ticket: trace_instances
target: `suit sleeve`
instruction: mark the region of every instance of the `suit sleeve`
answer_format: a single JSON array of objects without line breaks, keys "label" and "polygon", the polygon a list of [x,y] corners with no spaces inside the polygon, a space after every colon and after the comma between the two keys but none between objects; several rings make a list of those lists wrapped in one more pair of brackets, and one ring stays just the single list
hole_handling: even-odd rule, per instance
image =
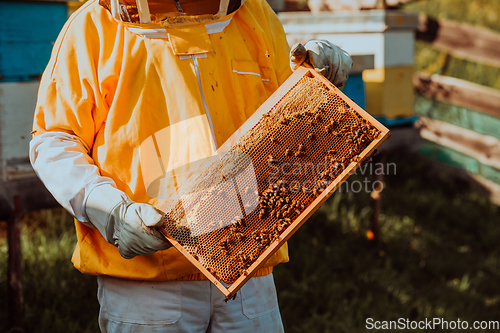
[{"label": "suit sleeve", "polygon": [[91,152],[96,132],[105,120],[107,108],[99,91],[97,70],[99,43],[98,29],[92,21],[88,10],[83,8],[70,18],[63,28],[56,42],[48,65],[42,77],[34,118],[33,130],[34,136],[30,143],[30,160],[35,171],[47,188],[61,205],[80,221],[87,222],[84,205],[88,194],[96,186],[107,183],[115,185],[112,179],[101,176],[98,168],[91,157]]}]

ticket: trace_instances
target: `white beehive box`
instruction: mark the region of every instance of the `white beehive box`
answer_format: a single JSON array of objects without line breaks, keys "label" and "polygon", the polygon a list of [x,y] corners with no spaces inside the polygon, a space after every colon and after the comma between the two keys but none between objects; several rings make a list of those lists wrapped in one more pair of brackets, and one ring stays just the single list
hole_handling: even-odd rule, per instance
[{"label": "white beehive box", "polygon": [[348,51],[352,55],[374,55],[374,69],[363,70],[363,80],[365,84],[366,100],[366,111],[373,115],[388,118],[413,117],[413,76],[415,33],[418,26],[418,15],[393,10],[367,10],[365,11],[345,11],[312,13],[306,12],[279,13],[279,17],[284,27],[290,45],[300,42],[304,43],[311,39],[326,39]]},{"label": "white beehive box", "polygon": [[29,81],[27,82],[12,82],[0,83],[0,173],[2,182],[10,181],[23,178],[35,176],[28,159],[29,142],[31,138],[30,134],[32,126],[39,81]]},{"label": "white beehive box", "polygon": [[19,196],[22,210],[26,211],[48,207],[53,207],[58,205],[40,181],[33,170],[29,161],[29,142],[31,138],[31,133],[39,81],[28,81],[24,82],[6,82],[0,83],[0,220],[12,213],[14,197]]}]

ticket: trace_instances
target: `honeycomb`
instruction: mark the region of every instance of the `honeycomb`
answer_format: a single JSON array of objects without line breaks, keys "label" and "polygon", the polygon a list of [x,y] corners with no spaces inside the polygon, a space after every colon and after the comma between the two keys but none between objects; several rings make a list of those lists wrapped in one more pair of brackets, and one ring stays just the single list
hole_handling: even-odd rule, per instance
[{"label": "honeycomb", "polygon": [[[179,191],[177,201],[173,207],[160,207],[165,214],[165,222],[159,230],[192,262],[229,297],[234,296],[236,292],[248,279],[307,219],[340,185],[389,135],[389,131],[356,105],[338,90],[311,69],[300,69],[228,140],[206,164],[195,173]],[[233,284],[229,289],[217,281]]]}]

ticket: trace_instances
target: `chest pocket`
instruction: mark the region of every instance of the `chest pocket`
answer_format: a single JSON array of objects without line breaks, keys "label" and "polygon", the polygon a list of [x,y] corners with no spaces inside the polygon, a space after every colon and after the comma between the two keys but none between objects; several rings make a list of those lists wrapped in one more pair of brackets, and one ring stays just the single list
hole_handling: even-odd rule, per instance
[{"label": "chest pocket", "polygon": [[273,75],[272,70],[267,68],[259,67],[258,62],[248,61],[232,60],[232,69],[235,83],[238,87],[235,87],[236,99],[239,108],[244,111],[245,115],[248,117],[255,112],[258,108],[272,93],[277,87],[273,89],[276,80]]}]

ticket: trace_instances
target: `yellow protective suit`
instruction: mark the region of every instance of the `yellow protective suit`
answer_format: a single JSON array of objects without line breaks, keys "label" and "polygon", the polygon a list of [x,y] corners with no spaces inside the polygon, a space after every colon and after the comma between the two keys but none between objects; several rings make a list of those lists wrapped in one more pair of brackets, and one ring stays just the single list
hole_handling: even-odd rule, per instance
[{"label": "yellow protective suit", "polygon": [[[214,147],[223,143],[278,87],[292,73],[289,67],[288,48],[283,29],[276,15],[264,0],[247,0],[239,10],[222,18],[215,25],[168,29],[153,25],[135,27],[129,23],[117,23],[106,9],[93,0],[87,3],[68,20],[55,44],[51,58],[42,78],[34,122],[35,136],[47,132],[63,132],[78,136],[90,149],[91,155],[101,174],[114,180],[117,187],[137,202],[158,205],[181,184],[180,177],[172,181],[156,182],[158,171],[172,175],[176,169],[207,157],[213,153]],[[148,257],[140,256],[127,260],[122,258],[115,247],[107,242],[98,231],[75,221],[78,241],[72,260],[76,268],[85,273],[143,280],[202,279],[200,272],[173,247]],[[287,245],[278,251],[256,275],[266,275],[272,271],[272,266],[288,260]],[[155,141],[161,156],[150,157]],[[159,157],[162,162],[162,170],[154,159]]]}]

